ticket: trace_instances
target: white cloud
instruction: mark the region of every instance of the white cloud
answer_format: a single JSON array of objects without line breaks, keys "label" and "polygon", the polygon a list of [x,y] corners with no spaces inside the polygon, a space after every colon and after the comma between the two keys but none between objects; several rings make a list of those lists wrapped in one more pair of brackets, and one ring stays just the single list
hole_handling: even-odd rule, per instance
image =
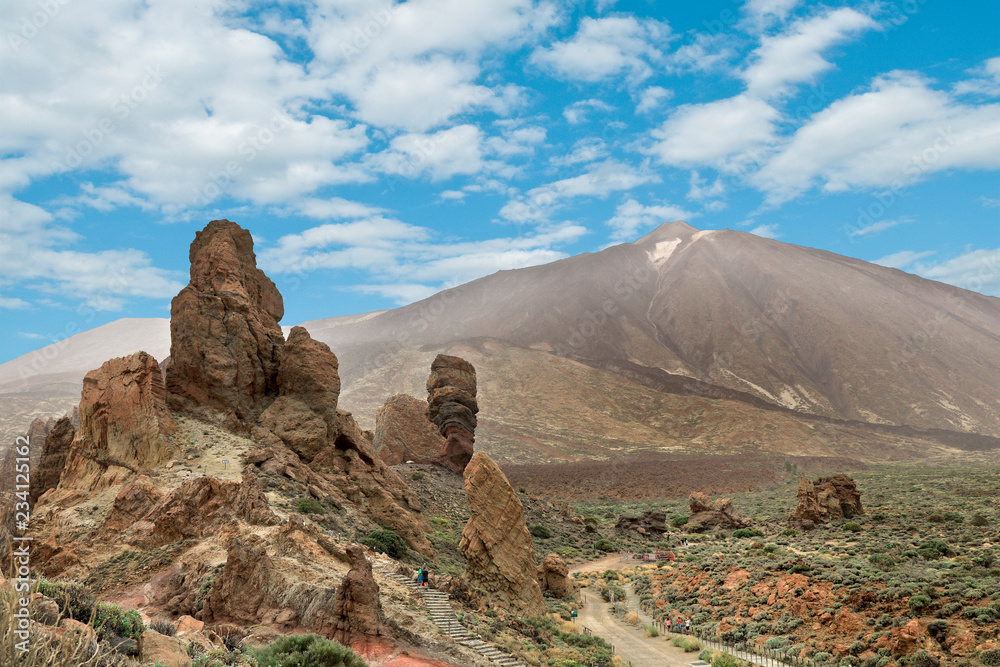
[{"label": "white cloud", "polygon": [[1000,207],[1000,198],[991,198],[984,196],[979,196],[978,201],[986,208],[995,208]]},{"label": "white cloud", "polygon": [[749,233],[765,238],[771,239],[775,239],[779,237],[777,224],[761,224],[749,230]]},{"label": "white cloud", "polygon": [[697,201],[721,196],[726,190],[721,178],[717,178],[711,185],[707,185],[707,179],[700,177],[698,171],[692,171],[689,180],[689,190],[687,194],[687,199]]},{"label": "white cloud", "polygon": [[702,74],[717,71],[724,71],[729,75],[729,63],[737,56],[737,52],[731,45],[732,39],[731,35],[698,33],[693,36],[692,41],[681,46],[666,56],[666,61],[669,71],[679,74],[686,73]]},{"label": "white cloud", "polygon": [[332,197],[326,199],[306,198],[296,204],[299,213],[312,218],[329,219],[360,218],[382,214],[386,210],[337,197]]},{"label": "white cloud", "polygon": [[886,220],[878,221],[864,227],[850,230],[847,234],[851,237],[866,236],[873,235],[894,227],[912,221],[905,219],[895,219],[891,220]]},{"label": "white cloud", "polygon": [[729,159],[774,141],[776,136],[775,124],[779,117],[778,111],[762,100],[742,94],[734,97],[702,104],[681,105],[659,128],[653,130],[651,134],[658,141],[647,150],[665,164],[680,166],[705,164],[723,167]]},{"label": "white cloud", "polygon": [[482,148],[483,134],[477,126],[465,124],[432,134],[408,134],[394,138],[390,143],[390,150],[371,156],[370,161],[373,167],[386,173],[400,175],[407,178],[414,178],[426,172],[434,180],[443,180],[459,174],[475,174],[483,169]]},{"label": "white cloud", "polygon": [[8,297],[0,296],[0,309],[25,309],[31,306],[30,304],[22,299],[15,297]]},{"label": "white cloud", "polygon": [[767,192],[770,203],[778,203],[793,198],[819,181],[828,192],[867,187],[890,187],[896,190],[916,183],[927,174],[952,168],[993,169],[1000,167],[1000,104],[973,107],[960,104],[946,93],[934,90],[924,78],[904,72],[895,72],[875,79],[871,90],[842,98],[816,114],[789,138],[750,180]]},{"label": "white cloud", "polygon": [[621,241],[630,241],[638,238],[638,231],[646,229],[667,222],[690,219],[693,214],[684,210],[679,207],[670,205],[656,205],[646,206],[630,198],[617,207],[614,216],[605,223],[613,229],[611,239]]},{"label": "white cloud", "polygon": [[435,287],[418,283],[400,283],[398,284],[363,284],[351,286],[350,290],[365,294],[373,294],[392,299],[399,305],[405,305],[431,296],[439,290]]},{"label": "white cloud", "polygon": [[817,74],[833,67],[831,63],[824,59],[820,54],[832,46],[863,30],[877,28],[877,23],[868,16],[849,8],[839,8],[821,15],[798,21],[785,32],[775,36],[764,37],[761,44],[751,56],[753,63],[745,69],[741,76],[746,81],[748,93],[765,98],[788,92],[789,85],[813,81]]},{"label": "white cloud", "polygon": [[538,146],[544,143],[548,132],[544,127],[536,125],[528,125],[522,126],[516,123],[501,121],[502,132],[500,136],[489,137],[485,143],[492,154],[501,157],[527,156],[533,154]]},{"label": "white cloud", "polygon": [[645,113],[658,108],[664,100],[669,100],[673,95],[673,91],[657,86],[652,86],[643,90],[636,108],[636,113]]},{"label": "white cloud", "polygon": [[981,66],[971,71],[978,77],[972,79],[959,81],[952,87],[956,95],[978,95],[986,97],[1000,97],[1000,57],[995,57],[986,60]]},{"label": "white cloud", "polygon": [[606,113],[614,110],[614,107],[598,99],[588,99],[575,102],[564,109],[563,114],[566,119],[570,124],[575,125],[588,121],[588,113],[593,110]]},{"label": "white cloud", "polygon": [[588,137],[577,140],[574,144],[571,152],[565,155],[555,156],[550,158],[550,163],[559,166],[567,166],[582,163],[593,162],[597,160],[606,158],[610,153],[609,149],[605,141],[598,137]]},{"label": "white cloud", "polygon": [[775,19],[780,20],[784,20],[789,14],[802,0],[748,0],[745,5],[744,9],[750,20],[757,25],[762,25],[770,22]]},{"label": "white cloud", "polygon": [[663,54],[659,47],[667,45],[670,38],[670,28],[668,24],[650,19],[640,20],[630,17],[584,18],[580,23],[577,33],[569,40],[556,43],[547,48],[538,48],[532,55],[532,61],[563,78],[593,82],[600,81],[616,75],[624,74],[634,81],[641,81],[650,76],[653,70],[649,63],[661,61]]},{"label": "white cloud", "polygon": [[899,251],[873,261],[873,263],[879,265],[891,268],[903,269],[921,259],[935,254],[934,251],[925,251],[921,252],[907,251]]}]

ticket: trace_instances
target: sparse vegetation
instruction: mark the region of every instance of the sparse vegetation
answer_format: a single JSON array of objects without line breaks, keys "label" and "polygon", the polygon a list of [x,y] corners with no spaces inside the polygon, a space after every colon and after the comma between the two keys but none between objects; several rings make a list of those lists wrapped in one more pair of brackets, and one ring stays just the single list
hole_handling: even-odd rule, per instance
[{"label": "sparse vegetation", "polygon": [[552,532],[547,528],[543,525],[539,524],[534,524],[536,525],[531,526],[530,531],[531,535],[543,539],[552,538]]},{"label": "sparse vegetation", "polygon": [[367,667],[367,663],[348,648],[338,643],[315,634],[285,636],[263,648],[250,650],[250,654],[255,658],[259,667]]},{"label": "sparse vegetation", "polygon": [[390,529],[385,528],[371,532],[365,539],[361,540],[362,544],[374,550],[396,559],[401,559],[407,554],[408,548],[404,540],[396,533]]},{"label": "sparse vegetation", "polygon": [[321,514],[325,512],[323,505],[313,498],[309,497],[301,498],[295,501],[295,508],[299,513],[308,514]]}]

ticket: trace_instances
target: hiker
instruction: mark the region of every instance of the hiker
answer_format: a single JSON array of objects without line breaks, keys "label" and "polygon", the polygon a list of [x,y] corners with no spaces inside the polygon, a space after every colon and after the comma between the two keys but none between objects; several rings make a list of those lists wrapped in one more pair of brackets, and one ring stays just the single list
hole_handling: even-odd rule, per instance
[{"label": "hiker", "polygon": [[671,630],[671,620],[668,616],[665,620],[666,632],[669,634]]},{"label": "hiker", "polygon": [[685,621],[685,632],[690,635],[690,625],[691,621],[689,616]]},{"label": "hiker", "polygon": [[419,568],[421,569],[418,569],[417,574],[415,578],[415,581],[418,585],[422,583],[423,573],[423,568]]},{"label": "hiker", "polygon": [[429,573],[427,569],[422,569],[422,580],[421,582],[424,588],[429,588]]}]

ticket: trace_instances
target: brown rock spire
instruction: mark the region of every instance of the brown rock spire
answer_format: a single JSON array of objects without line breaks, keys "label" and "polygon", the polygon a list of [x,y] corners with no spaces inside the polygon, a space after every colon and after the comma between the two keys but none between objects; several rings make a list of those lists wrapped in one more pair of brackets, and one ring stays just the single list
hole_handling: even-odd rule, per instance
[{"label": "brown rock spire", "polygon": [[427,381],[428,399],[427,415],[447,440],[441,452],[430,461],[461,474],[473,455],[474,434],[477,422],[478,405],[476,399],[476,371],[472,364],[460,357],[439,354],[432,363],[430,376]]}]

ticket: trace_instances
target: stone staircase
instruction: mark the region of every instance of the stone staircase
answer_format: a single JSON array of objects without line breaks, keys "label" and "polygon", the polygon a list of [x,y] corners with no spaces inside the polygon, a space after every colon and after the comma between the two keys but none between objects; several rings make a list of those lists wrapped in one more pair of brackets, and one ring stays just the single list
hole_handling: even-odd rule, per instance
[{"label": "stone staircase", "polygon": [[445,634],[460,644],[476,651],[501,667],[529,667],[524,663],[502,651],[494,645],[484,641],[470,632],[467,628],[460,623],[454,614],[447,594],[436,589],[419,587],[411,578],[390,571],[386,568],[379,568],[382,574],[416,591],[422,598],[434,621]]}]

